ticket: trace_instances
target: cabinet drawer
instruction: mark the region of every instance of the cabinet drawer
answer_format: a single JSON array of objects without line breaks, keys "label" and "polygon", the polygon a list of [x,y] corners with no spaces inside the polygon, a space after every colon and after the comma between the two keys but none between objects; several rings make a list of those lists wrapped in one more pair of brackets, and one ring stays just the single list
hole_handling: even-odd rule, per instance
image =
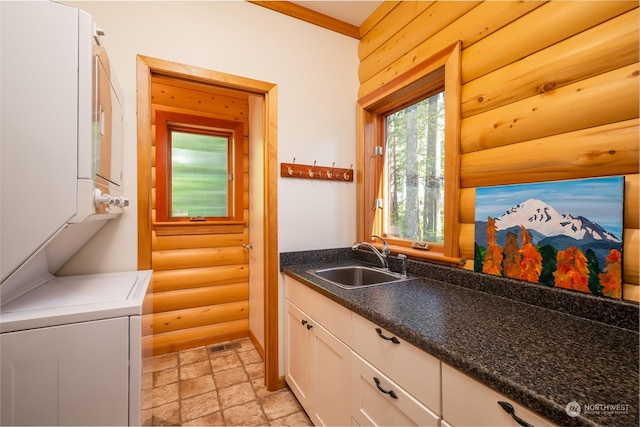
[{"label": "cabinet drawer", "polygon": [[349,346],[351,342],[351,311],[341,305],[318,293],[306,286],[287,276],[285,278],[286,294],[286,298],[297,306],[334,335]]},{"label": "cabinet drawer", "polygon": [[440,373],[440,361],[432,356],[403,340],[397,338],[393,341],[379,337],[378,328],[381,334],[389,339],[393,335],[361,316],[352,314],[352,348],[378,369],[391,378],[408,392],[437,414],[441,414]]},{"label": "cabinet drawer", "polygon": [[303,311],[309,314],[310,310],[309,311],[310,300],[315,292],[306,286],[288,276],[284,276],[285,292],[285,298],[294,304]]},{"label": "cabinet drawer", "polygon": [[511,426],[518,427],[519,425],[512,416],[507,413],[497,402],[499,401],[506,402],[512,405],[515,411],[515,415],[527,423],[537,427],[554,425],[552,422],[536,414],[481,383],[446,364],[442,364],[442,379],[443,417],[450,426]]},{"label": "cabinet drawer", "polygon": [[352,360],[352,417],[359,426],[409,426],[413,425],[426,426],[438,426],[439,416],[424,406],[399,386],[356,354],[352,353]]}]

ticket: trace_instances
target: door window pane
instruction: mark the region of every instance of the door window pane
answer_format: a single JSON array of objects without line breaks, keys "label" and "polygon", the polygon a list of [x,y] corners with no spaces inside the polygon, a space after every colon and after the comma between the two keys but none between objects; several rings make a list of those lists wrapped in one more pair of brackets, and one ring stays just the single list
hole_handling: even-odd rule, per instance
[{"label": "door window pane", "polygon": [[384,230],[387,236],[407,240],[443,243],[444,237],[444,92],[440,92],[430,97],[387,116],[385,121],[386,153],[385,159],[386,167],[385,201],[384,206],[385,219]]},{"label": "door window pane", "polygon": [[173,217],[229,217],[229,138],[221,136],[173,131],[171,131],[171,211]]}]

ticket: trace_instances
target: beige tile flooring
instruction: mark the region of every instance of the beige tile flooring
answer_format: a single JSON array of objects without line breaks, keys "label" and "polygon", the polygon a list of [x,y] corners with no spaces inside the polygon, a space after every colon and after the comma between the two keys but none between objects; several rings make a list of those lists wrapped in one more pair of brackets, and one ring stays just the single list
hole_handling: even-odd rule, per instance
[{"label": "beige tile flooring", "polygon": [[[143,359],[142,423],[146,426],[156,425],[189,426],[238,426],[242,425],[265,426],[309,426],[313,425],[292,393],[288,388],[272,392],[267,391],[264,385],[264,364],[250,339],[244,339],[226,344],[222,350],[219,345],[193,349]],[[217,351],[210,350],[217,347]]]}]

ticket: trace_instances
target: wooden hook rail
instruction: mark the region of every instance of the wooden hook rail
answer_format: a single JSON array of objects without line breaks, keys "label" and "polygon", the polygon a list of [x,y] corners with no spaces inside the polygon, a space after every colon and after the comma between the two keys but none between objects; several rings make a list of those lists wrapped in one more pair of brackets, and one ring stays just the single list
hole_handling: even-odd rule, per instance
[{"label": "wooden hook rail", "polygon": [[313,165],[295,164],[295,157],[292,163],[281,163],[281,177],[290,178],[309,179],[313,179],[329,181],[353,182],[354,178],[353,179],[354,172],[352,166],[348,169],[344,168],[338,168],[334,167],[335,161],[332,166],[317,166],[315,160]]}]

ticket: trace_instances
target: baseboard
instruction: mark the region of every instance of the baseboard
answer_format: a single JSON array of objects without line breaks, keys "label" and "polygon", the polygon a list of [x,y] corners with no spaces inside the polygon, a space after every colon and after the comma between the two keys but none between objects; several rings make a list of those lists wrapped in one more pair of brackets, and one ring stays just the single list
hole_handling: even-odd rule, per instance
[{"label": "baseboard", "polygon": [[249,330],[249,337],[256,349],[260,355],[263,361],[266,360],[265,357],[265,353],[264,349],[259,342],[251,330]]}]

